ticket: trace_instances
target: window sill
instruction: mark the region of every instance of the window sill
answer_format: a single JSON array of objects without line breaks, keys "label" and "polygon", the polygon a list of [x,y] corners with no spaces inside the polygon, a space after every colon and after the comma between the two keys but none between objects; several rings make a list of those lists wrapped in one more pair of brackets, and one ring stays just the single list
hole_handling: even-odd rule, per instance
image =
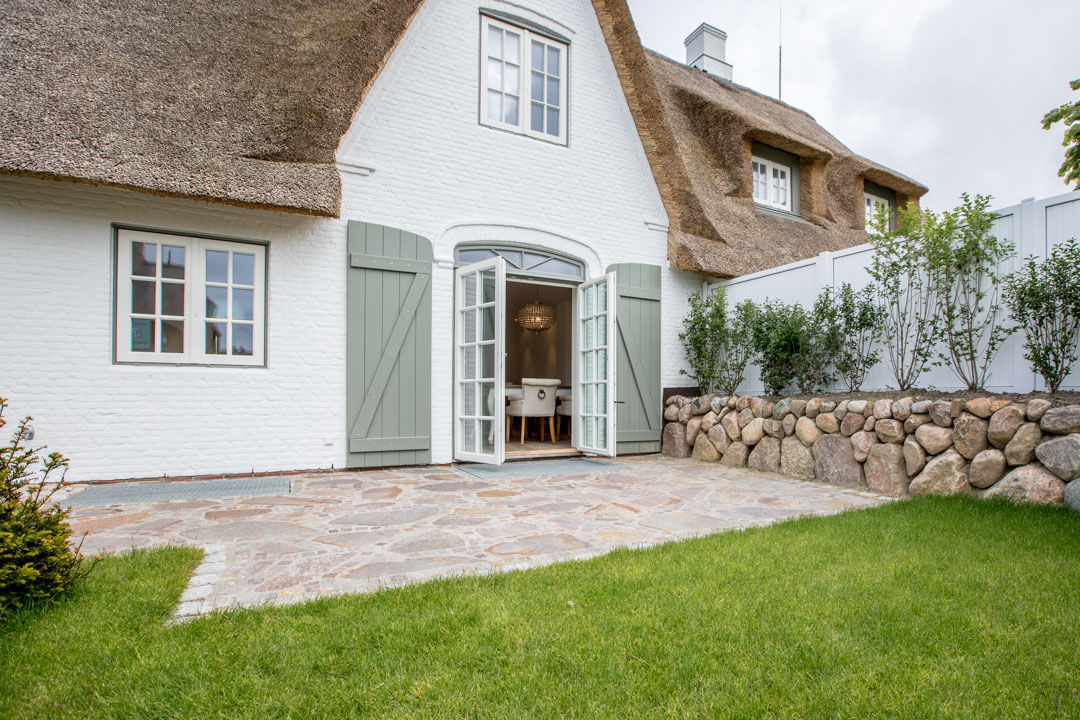
[{"label": "window sill", "polygon": [[483,128],[494,130],[510,135],[532,139],[551,145],[563,147],[568,147],[568,140],[564,137],[558,137],[516,129],[510,126],[498,125],[481,120],[478,125]]},{"label": "window sill", "polygon": [[769,207],[755,202],[755,208],[757,212],[766,215],[802,223],[809,225],[814,224],[799,215],[794,213]]}]

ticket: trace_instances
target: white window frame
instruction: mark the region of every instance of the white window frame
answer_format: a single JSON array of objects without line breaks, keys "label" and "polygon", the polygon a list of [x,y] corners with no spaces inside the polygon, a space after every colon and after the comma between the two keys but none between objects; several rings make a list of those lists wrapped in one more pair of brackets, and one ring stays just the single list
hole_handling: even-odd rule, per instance
[{"label": "white window frame", "polygon": [[[481,14],[480,71],[479,83],[480,93],[479,121],[481,125],[500,129],[557,144],[567,144],[568,114],[569,45],[546,35]],[[489,64],[489,31],[492,27],[519,35],[521,39],[517,58],[519,99],[518,122],[514,124],[488,118]],[[532,85],[531,49],[533,41],[544,44],[545,48],[554,47],[560,50],[559,99],[559,133],[555,135],[531,129]],[[503,92],[501,86],[498,91]]]},{"label": "white window frame", "polygon": [[[221,365],[261,367],[265,365],[266,303],[266,246],[260,243],[216,239],[161,232],[117,228],[114,272],[116,300],[114,318],[115,360],[120,363]],[[184,314],[175,318],[184,320],[184,351],[179,353],[160,352],[160,330],[155,330],[154,351],[135,351],[131,349],[131,318],[155,316],[132,313],[132,280],[140,277],[132,275],[132,246],[134,242],[154,243],[159,247],[156,256],[160,276],[161,245],[185,247]],[[205,353],[206,287],[220,284],[205,281],[205,254],[207,250],[254,254],[254,286],[240,285],[253,290],[252,320],[238,323],[252,325],[252,355],[226,355]],[[160,310],[160,290],[155,289],[155,309]],[[232,293],[230,289],[227,303],[230,308]],[[232,284],[230,261],[230,288]]]},{"label": "white window frame", "polygon": [[868,234],[874,234],[878,231],[873,227],[874,216],[878,205],[884,206],[887,219],[892,211],[891,203],[888,198],[869,192],[864,192],[864,221],[865,229]]},{"label": "white window frame", "polygon": [[[794,184],[792,168],[787,165],[768,160],[755,155],[752,158],[751,174],[753,198],[756,204],[793,214],[793,194]],[[782,171],[785,175],[787,184],[786,203],[777,203],[771,199],[772,177],[774,171]],[[758,164],[765,168],[767,180],[766,191],[766,198],[760,198],[756,195],[757,187],[756,176],[753,165]]]}]

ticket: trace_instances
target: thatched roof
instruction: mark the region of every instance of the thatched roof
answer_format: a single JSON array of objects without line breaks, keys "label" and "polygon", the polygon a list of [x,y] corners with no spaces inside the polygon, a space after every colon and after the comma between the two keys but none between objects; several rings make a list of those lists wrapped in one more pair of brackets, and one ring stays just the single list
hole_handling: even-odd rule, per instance
[{"label": "thatched roof", "polygon": [[422,0],[81,0],[7,0],[0,16],[0,172],[114,185],[168,195],[190,197],[322,215],[337,215],[340,204],[340,178],[334,164],[336,149],[366,91]]},{"label": "thatched roof", "polygon": [[[161,194],[328,216],[339,214],[341,189],[334,154],[358,107],[423,0],[8,0],[0,17],[0,172],[111,185]],[[921,196],[924,186],[855,155],[804,113],[733,83],[721,81],[643,49],[625,0],[591,0],[670,220],[669,259],[678,268],[729,277],[864,241],[860,189],[863,177],[895,190],[900,201]],[[751,139],[791,151],[823,170],[815,183],[804,173],[803,223],[756,212],[751,198],[749,149]]]},{"label": "thatched roof", "polygon": [[[668,162],[668,183],[677,198],[692,198],[694,202],[679,200],[669,205],[669,258],[675,268],[725,277],[738,276],[865,242],[862,189],[866,179],[894,191],[899,205],[916,200],[928,190],[925,186],[895,171],[856,155],[803,111],[752,90],[676,62],[651,51],[646,51],[648,66],[664,108],[664,119],[676,145],[679,163]],[[801,170],[801,220],[758,210],[752,197],[751,146],[754,141],[797,155]]]}]

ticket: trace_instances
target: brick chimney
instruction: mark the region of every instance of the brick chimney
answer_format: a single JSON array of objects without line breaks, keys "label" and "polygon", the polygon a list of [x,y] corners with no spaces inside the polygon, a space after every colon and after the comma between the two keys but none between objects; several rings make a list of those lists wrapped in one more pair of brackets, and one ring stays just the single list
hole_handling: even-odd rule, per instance
[{"label": "brick chimney", "polygon": [[712,75],[727,80],[732,80],[732,65],[726,62],[726,45],[727,33],[706,23],[701,23],[684,41],[686,52],[686,64],[705,71]]}]

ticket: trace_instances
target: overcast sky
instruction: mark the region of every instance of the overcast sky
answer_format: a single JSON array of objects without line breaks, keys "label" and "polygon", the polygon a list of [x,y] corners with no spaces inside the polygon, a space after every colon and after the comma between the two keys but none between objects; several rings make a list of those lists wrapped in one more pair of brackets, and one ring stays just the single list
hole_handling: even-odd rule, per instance
[{"label": "overcast sky", "polygon": [[734,66],[734,81],[775,97],[777,93],[778,8],[783,5],[783,100],[804,110],[854,151],[917,179],[931,188],[921,204],[935,210],[954,207],[961,192],[993,194],[995,207],[1002,207],[1032,196],[1041,198],[1070,190],[1056,173],[1063,159],[1063,125],[1044,131],[1039,122],[1047,109],[1080,98],[1066,83],[1080,76],[1080,0],[861,0],[708,0],[628,0],[644,45],[677,60],[685,62],[684,38],[703,20],[727,32],[727,61]]}]

